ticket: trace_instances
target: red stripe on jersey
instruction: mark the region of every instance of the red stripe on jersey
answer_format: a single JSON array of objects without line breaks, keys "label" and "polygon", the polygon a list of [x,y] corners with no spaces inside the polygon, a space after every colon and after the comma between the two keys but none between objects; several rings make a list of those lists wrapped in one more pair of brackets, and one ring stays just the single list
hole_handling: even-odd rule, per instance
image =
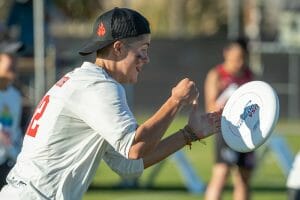
[{"label": "red stripe on jersey", "polygon": [[50,100],[50,96],[48,95],[47,95],[43,97],[43,98],[36,109],[34,114],[28,127],[26,133],[26,135],[28,135],[32,137],[35,137],[37,133],[39,126],[38,121],[42,116],[45,111],[48,104]]},{"label": "red stripe on jersey", "polygon": [[69,77],[65,76],[61,78],[55,85],[59,87],[62,87],[69,79]]}]

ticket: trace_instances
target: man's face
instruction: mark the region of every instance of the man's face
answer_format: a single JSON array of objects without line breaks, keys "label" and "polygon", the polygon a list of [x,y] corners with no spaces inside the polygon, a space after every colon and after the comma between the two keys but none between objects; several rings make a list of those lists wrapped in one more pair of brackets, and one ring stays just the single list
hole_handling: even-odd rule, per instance
[{"label": "man's face", "polygon": [[5,79],[11,81],[15,78],[14,60],[15,60],[13,56],[8,54],[0,54],[0,78]]},{"label": "man's face", "polygon": [[230,69],[233,73],[237,73],[243,68],[245,60],[245,54],[243,50],[240,46],[236,45],[232,45],[224,51],[224,56],[225,62]]},{"label": "man's face", "polygon": [[148,50],[150,43],[150,36],[148,33],[147,35],[143,35],[142,39],[136,41],[129,44],[124,43],[123,48],[123,53],[124,57],[120,62],[118,69],[122,77],[119,79],[121,83],[136,83],[138,79],[138,75],[142,70],[143,65],[149,63]]}]

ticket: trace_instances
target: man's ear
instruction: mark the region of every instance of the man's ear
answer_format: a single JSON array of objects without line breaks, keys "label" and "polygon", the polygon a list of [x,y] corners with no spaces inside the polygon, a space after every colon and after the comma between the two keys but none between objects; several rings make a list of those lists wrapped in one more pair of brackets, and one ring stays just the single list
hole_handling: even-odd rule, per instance
[{"label": "man's ear", "polygon": [[120,56],[122,53],[124,46],[124,44],[120,41],[116,41],[115,43],[114,41],[113,47],[113,51],[116,56]]}]

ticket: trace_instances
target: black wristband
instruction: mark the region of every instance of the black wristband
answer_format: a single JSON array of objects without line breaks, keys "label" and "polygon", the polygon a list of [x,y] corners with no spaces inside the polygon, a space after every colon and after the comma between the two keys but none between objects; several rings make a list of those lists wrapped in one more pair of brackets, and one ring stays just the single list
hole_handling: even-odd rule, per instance
[{"label": "black wristband", "polygon": [[197,141],[200,140],[190,127],[187,125],[184,127],[184,131],[186,131],[189,135],[191,142]]}]

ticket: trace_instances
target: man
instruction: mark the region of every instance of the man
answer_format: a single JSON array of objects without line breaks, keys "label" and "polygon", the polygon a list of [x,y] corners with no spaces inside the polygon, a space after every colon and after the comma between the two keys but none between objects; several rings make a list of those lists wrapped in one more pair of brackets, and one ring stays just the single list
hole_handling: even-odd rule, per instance
[{"label": "man", "polygon": [[[224,50],[223,54],[224,58],[224,62],[209,71],[205,83],[205,97],[206,111],[210,112],[224,107],[226,102],[233,92],[241,85],[252,80],[252,74],[248,67],[245,65],[245,61],[247,53],[247,47],[244,40],[237,40],[229,43]],[[210,200],[216,200],[221,199],[221,195],[231,168],[234,173],[233,179],[234,189],[233,199],[238,200],[244,200],[249,199],[249,183],[252,170],[254,167],[254,153],[239,153],[234,151],[227,146],[221,135],[216,135],[215,151],[216,155],[216,162],[213,167],[212,176],[205,195],[205,199]]]},{"label": "man", "polygon": [[21,50],[22,46],[23,45],[19,42],[10,41],[4,31],[1,32],[0,45],[0,190],[6,183],[6,177],[13,165],[20,150],[21,143],[22,137],[20,126],[21,115],[22,107],[22,100],[20,92],[11,84],[15,78],[15,56],[18,51]]},{"label": "man", "polygon": [[[144,169],[158,162],[186,145],[220,131],[220,113],[198,114],[196,104],[198,95],[198,91],[193,82],[186,78],[179,82],[172,90],[171,95],[158,111],[150,118],[142,124],[138,126],[136,121],[127,105],[124,90],[120,83],[136,83],[143,66],[149,62],[148,53],[148,48],[150,44],[150,30],[148,21],[138,12],[123,8],[116,8],[99,16],[95,23],[92,37],[89,41],[80,51],[81,56],[97,52],[95,63],[85,62],[78,68],[67,74],[48,91],[39,104],[28,127],[21,152],[15,166],[7,177],[8,185],[1,191],[0,196],[13,199],[46,199],[75,200],[80,199],[89,186],[101,160],[105,161],[115,172],[126,178],[140,176]],[[182,106],[191,105],[194,101],[194,108],[191,114],[188,125],[164,140],[161,139],[166,130]]]}]

